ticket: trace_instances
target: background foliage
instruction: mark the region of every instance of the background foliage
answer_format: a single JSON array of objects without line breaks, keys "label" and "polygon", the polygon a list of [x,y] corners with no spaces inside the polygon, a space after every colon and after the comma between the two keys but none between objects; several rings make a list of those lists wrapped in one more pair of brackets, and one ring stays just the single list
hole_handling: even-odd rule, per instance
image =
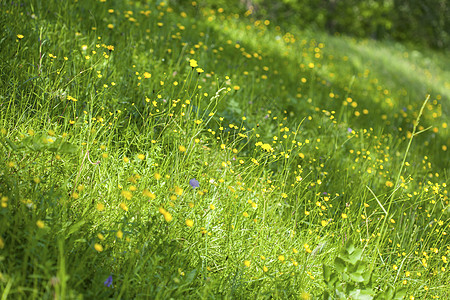
[{"label": "background foliage", "polygon": [[394,39],[400,41],[412,42],[419,45],[443,49],[449,46],[450,33],[449,3],[445,0],[432,0],[428,1],[414,0],[370,0],[366,1],[350,0],[282,0],[278,1],[262,0],[235,0],[233,1],[217,1],[211,2],[211,6],[217,5],[234,9],[239,6],[244,10],[251,10],[260,18],[268,18],[279,23],[294,23],[301,28],[312,27],[328,31],[333,34],[344,34],[359,37],[367,37],[375,39]]}]

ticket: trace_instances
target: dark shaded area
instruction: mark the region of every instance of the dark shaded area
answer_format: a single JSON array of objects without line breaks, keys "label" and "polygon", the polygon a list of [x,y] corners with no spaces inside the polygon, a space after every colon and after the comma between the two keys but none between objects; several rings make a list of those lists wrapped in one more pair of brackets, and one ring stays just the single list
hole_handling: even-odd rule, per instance
[{"label": "dark shaded area", "polygon": [[438,49],[446,49],[449,45],[449,34],[450,30],[449,5],[448,1],[440,0],[421,1],[417,0],[371,0],[367,1],[347,0],[283,0],[279,1],[261,0],[243,0],[225,1],[208,1],[212,7],[223,7],[232,11],[240,5],[241,9],[251,11],[257,19],[269,19],[279,24],[296,24],[300,28],[311,27],[325,30],[332,34],[345,34],[350,36],[371,38],[379,40],[386,39],[392,39],[404,42],[411,42],[417,45],[425,45]]}]

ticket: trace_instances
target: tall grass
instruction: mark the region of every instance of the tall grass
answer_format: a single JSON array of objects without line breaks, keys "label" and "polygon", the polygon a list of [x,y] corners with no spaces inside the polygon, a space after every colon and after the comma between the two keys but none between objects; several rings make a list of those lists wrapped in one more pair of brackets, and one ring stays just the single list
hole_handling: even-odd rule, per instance
[{"label": "tall grass", "polygon": [[[330,290],[323,277],[323,265],[330,265],[352,242],[373,265],[360,265],[373,275],[368,287],[371,297],[393,290],[404,290],[406,299],[444,298],[448,293],[448,177],[448,97],[446,93],[445,68],[425,69],[435,57],[415,56],[403,46],[339,38],[293,28],[280,28],[268,20],[254,20],[251,15],[239,16],[194,2],[172,7],[170,3],[33,1],[23,5],[14,2],[2,4],[0,115],[1,142],[0,169],[0,283],[2,299],[91,298],[318,298]],[[384,62],[371,55],[381,48],[386,55]],[[339,272],[339,281],[350,283],[343,272]],[[421,105],[427,93],[430,101]]]}]

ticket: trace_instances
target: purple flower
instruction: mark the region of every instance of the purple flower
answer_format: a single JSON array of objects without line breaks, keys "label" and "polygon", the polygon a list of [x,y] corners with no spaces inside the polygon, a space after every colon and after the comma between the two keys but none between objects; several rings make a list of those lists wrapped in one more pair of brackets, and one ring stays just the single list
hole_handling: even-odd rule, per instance
[{"label": "purple flower", "polygon": [[105,286],[110,287],[111,287],[113,283],[113,279],[111,274],[106,280],[104,283]]},{"label": "purple flower", "polygon": [[199,182],[194,178],[192,179],[191,180],[190,178],[189,183],[192,187],[192,188],[196,188],[199,187]]},{"label": "purple flower", "polygon": [[353,130],[351,128],[348,128],[347,130],[350,134]]}]

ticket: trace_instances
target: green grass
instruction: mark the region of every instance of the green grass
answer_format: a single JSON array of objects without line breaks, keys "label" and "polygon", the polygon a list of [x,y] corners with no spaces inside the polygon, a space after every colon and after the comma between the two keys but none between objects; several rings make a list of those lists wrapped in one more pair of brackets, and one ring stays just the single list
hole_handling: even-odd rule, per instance
[{"label": "green grass", "polygon": [[[23,6],[14,2],[1,4],[0,84],[0,292],[2,299],[211,298],[288,298],[317,299],[331,289],[324,281],[323,264],[331,266],[339,272],[339,282],[351,282],[334,262],[351,240],[362,252],[364,273],[372,272],[372,280],[366,284],[374,297],[392,288],[405,292],[405,299],[446,298],[448,287],[449,226],[448,173],[450,81],[448,54],[394,43],[358,40],[295,28],[279,28],[274,24],[200,5],[182,4],[145,4],[139,1],[77,1],[31,1]],[[199,187],[191,186],[190,179],[199,181]],[[112,275],[112,285],[105,284]]]}]

